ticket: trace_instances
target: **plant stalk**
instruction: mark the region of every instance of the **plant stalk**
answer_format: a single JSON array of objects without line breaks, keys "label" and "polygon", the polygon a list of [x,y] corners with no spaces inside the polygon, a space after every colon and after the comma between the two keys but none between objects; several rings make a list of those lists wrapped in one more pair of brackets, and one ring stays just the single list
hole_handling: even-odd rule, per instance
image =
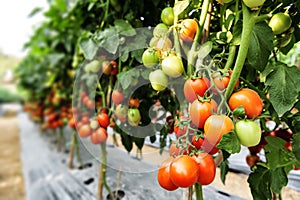
[{"label": "plant stalk", "polygon": [[203,200],[203,192],[202,185],[198,183],[195,183],[194,187],[195,185],[196,199],[197,200]]},{"label": "plant stalk", "polygon": [[251,36],[255,22],[256,16],[257,16],[259,11],[251,12],[244,3],[242,3],[243,19],[243,29],[242,31],[241,42],[236,61],[232,74],[230,81],[225,94],[226,99],[228,99],[233,91],[234,88],[240,76],[240,74],[243,68],[247,55],[251,39]]}]

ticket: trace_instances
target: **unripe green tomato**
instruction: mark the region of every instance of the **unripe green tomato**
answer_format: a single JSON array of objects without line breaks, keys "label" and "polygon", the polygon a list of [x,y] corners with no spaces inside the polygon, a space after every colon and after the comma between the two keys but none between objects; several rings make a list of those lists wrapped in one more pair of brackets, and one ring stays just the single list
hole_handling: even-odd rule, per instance
[{"label": "unripe green tomato", "polygon": [[94,60],[85,65],[84,70],[86,72],[91,72],[95,73],[99,71],[101,66],[101,64],[98,60]]},{"label": "unripe green tomato", "polygon": [[136,108],[130,108],[128,111],[128,123],[132,126],[137,126],[139,123],[141,119],[140,111]]},{"label": "unripe green tomato", "polygon": [[164,73],[173,78],[176,78],[182,75],[184,69],[183,66],[181,59],[177,56],[174,55],[170,55],[162,60],[162,69]]},{"label": "unripe green tomato", "polygon": [[277,14],[273,15],[269,22],[269,25],[272,29],[275,35],[280,34],[288,30],[290,27],[292,23],[292,21],[290,17],[287,13],[283,13],[281,12],[279,13],[275,13]]},{"label": "unripe green tomato", "polygon": [[165,36],[168,31],[168,29],[167,25],[164,24],[164,23],[161,23],[157,24],[153,30],[153,36],[157,38],[159,38]]},{"label": "unripe green tomato", "polygon": [[249,147],[256,146],[260,141],[262,132],[259,124],[251,120],[239,120],[235,125],[235,130],[239,140],[241,144],[247,147]]},{"label": "unripe green tomato", "polygon": [[265,0],[243,0],[243,1],[247,7],[251,8],[255,8],[264,4]]},{"label": "unripe green tomato", "polygon": [[167,26],[173,25],[174,21],[174,12],[172,7],[167,7],[163,9],[161,13],[161,20],[162,20],[164,24],[169,25]]},{"label": "unripe green tomato", "polygon": [[149,74],[149,78],[151,85],[154,90],[161,91],[165,89],[167,87],[168,83],[168,78],[167,76],[162,70],[158,69],[154,71]]},{"label": "unripe green tomato", "polygon": [[145,50],[142,56],[142,61],[145,67],[148,68],[152,68],[157,64],[159,63],[159,59],[158,52],[154,49],[149,48]]}]

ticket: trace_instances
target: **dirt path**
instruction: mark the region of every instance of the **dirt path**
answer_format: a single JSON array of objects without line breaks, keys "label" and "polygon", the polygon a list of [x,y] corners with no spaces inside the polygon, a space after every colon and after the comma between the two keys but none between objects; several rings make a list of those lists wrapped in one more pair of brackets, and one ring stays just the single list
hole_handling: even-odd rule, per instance
[{"label": "dirt path", "polygon": [[25,199],[24,183],[22,173],[22,164],[20,158],[20,151],[19,130],[17,124],[18,124],[18,120],[15,115],[11,113],[7,115],[9,116],[0,117],[0,200],[21,200]]}]

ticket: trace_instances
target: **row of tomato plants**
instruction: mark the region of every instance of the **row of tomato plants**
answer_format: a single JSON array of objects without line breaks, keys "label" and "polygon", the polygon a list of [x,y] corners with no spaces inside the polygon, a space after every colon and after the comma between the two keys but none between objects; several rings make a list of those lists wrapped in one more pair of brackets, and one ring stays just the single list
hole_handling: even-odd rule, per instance
[{"label": "row of tomato plants", "polygon": [[[299,107],[298,98],[300,89],[297,83],[300,71],[294,66],[288,66],[278,59],[278,54],[287,53],[299,39],[299,3],[293,0],[275,1],[207,1],[183,1],[170,2],[169,6],[155,1],[134,3],[130,1],[123,4],[115,1],[97,2],[78,1],[74,7],[56,0],[45,14],[50,20],[42,25],[27,45],[30,49],[29,55],[23,61],[17,71],[20,78],[20,85],[28,90],[29,96],[25,109],[30,112],[33,120],[40,123],[43,130],[60,128],[68,124],[72,128],[77,129],[78,135],[83,138],[90,138],[92,144],[101,144],[102,156],[100,191],[103,184],[109,192],[105,179],[105,170],[107,131],[108,125],[114,129],[113,138],[117,146],[116,134],[120,135],[123,146],[130,152],[134,144],[141,150],[146,137],[150,137],[151,142],[155,142],[158,133],[162,150],[167,144],[167,135],[175,133],[177,140],[172,142],[170,148],[170,158],[163,162],[158,171],[158,183],[165,189],[189,188],[190,199],[195,188],[197,200],[202,198],[201,185],[211,184],[215,177],[216,167],[220,166],[223,183],[228,169],[228,156],[240,151],[242,145],[248,147],[250,152],[246,159],[252,170],[248,180],[254,199],[270,199],[280,195],[281,188],[287,184],[287,176],[290,170],[299,168]],[[260,160],[261,149],[265,151],[266,161]],[[157,109],[164,107],[163,116],[157,115]],[[135,29],[145,25],[155,28]],[[76,133],[72,139],[76,145]]]}]

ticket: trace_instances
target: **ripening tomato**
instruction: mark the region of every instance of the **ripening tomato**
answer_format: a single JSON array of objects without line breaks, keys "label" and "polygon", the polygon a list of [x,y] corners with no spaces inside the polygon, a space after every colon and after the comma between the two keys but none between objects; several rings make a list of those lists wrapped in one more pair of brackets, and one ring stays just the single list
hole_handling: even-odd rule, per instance
[{"label": "ripening tomato", "polygon": [[123,93],[117,90],[114,90],[112,93],[112,97],[111,97],[114,104],[117,105],[124,101],[124,98]]},{"label": "ripening tomato", "polygon": [[213,182],[214,179],[216,174],[216,166],[214,160],[211,155],[204,152],[200,152],[199,154],[193,156],[192,158],[197,162],[199,170],[199,174],[197,182],[202,185],[207,185]]},{"label": "ripening tomato", "polygon": [[217,154],[216,153],[220,150],[214,145],[210,144],[206,138],[204,138],[204,139],[198,136],[198,138],[195,134],[192,138],[192,145],[194,145],[197,150],[202,150],[211,155]]},{"label": "ripening tomato", "polygon": [[198,27],[198,23],[193,19],[187,19],[183,20],[180,27],[179,34],[180,39],[186,42],[191,42],[193,41],[197,31]]},{"label": "ripening tomato", "polygon": [[175,55],[170,55],[166,57],[162,60],[161,67],[162,65],[162,71],[167,75],[173,78],[175,78],[180,77],[184,70],[184,68],[181,60],[182,59]]},{"label": "ripening tomato", "polygon": [[258,155],[254,155],[250,154],[246,156],[246,162],[250,168],[251,167],[254,166],[259,160],[260,162],[260,159]]},{"label": "ripening tomato", "polygon": [[160,51],[162,50],[163,51],[167,51],[171,49],[173,44],[172,45],[172,41],[168,38],[164,37],[163,38],[159,38],[154,40],[153,43],[153,48]]},{"label": "ripening tomato", "polygon": [[102,112],[98,114],[97,117],[98,123],[99,123],[101,127],[106,128],[107,128],[110,123],[110,119],[107,113]]},{"label": "ripening tomato", "polygon": [[88,124],[86,124],[82,125],[79,129],[79,136],[83,138],[90,136],[90,135],[92,131],[92,130]]},{"label": "ripening tomato", "polygon": [[179,137],[185,134],[188,128],[188,126],[186,125],[180,124],[179,120],[177,118],[174,123],[174,133],[175,133],[177,137]]},{"label": "ripening tomato", "polygon": [[170,165],[170,174],[171,180],[176,186],[184,188],[192,186],[193,184],[197,182],[199,174],[199,168],[197,163],[192,157],[185,155],[180,155],[174,159]]},{"label": "ripening tomato", "polygon": [[92,134],[94,134],[96,139],[99,143],[103,143],[106,142],[107,138],[108,138],[108,134],[105,128],[100,127]]},{"label": "ripening tomato", "polygon": [[198,100],[196,100],[191,104],[190,109],[190,116],[193,124],[197,126],[199,128],[204,128],[205,121],[215,112],[217,112],[217,103],[212,99],[209,101],[202,102]]},{"label": "ripening tomato", "polygon": [[[228,73],[222,74],[219,72],[214,73],[213,78],[214,83],[217,88],[222,91],[223,90],[226,88],[227,88],[228,84],[229,84],[232,72],[231,69]],[[235,86],[235,88],[237,88],[239,84],[239,82],[238,80]]]},{"label": "ripening tomato", "polygon": [[97,140],[96,133],[94,132],[92,132],[90,136],[90,139],[93,145],[94,144],[97,145],[95,144],[99,144],[101,143]]},{"label": "ripening tomato", "polygon": [[125,122],[127,118],[128,111],[128,107],[122,104],[120,104],[116,107],[115,114],[117,118],[118,119],[122,122]]},{"label": "ripening tomato", "polygon": [[130,98],[129,103],[129,107],[136,108],[138,108],[140,104],[140,100],[137,98]]},{"label": "ripening tomato", "polygon": [[246,114],[248,118],[254,118],[258,117],[261,113],[263,108],[263,104],[261,99],[260,97],[254,90],[246,88],[244,88],[232,94],[229,99],[228,104],[230,108],[232,111],[240,106],[243,106],[245,110],[245,114]]},{"label": "ripening tomato", "polygon": [[161,163],[161,164],[158,171],[157,178],[159,185],[163,188],[169,191],[172,191],[177,189],[179,187],[172,182],[170,174],[170,165],[174,159],[173,157],[170,157]]},{"label": "ripening tomato", "polygon": [[167,87],[168,83],[168,78],[166,74],[160,69],[157,69],[157,70],[150,72],[149,76],[149,80],[153,89],[157,91],[161,91],[165,89]]},{"label": "ripening tomato", "polygon": [[103,61],[102,64],[102,70],[103,74],[108,75],[110,75],[112,70],[112,66],[110,62],[108,61]]},{"label": "ripening tomato", "polygon": [[89,116],[83,116],[81,119],[82,124],[86,124],[90,123],[90,119]]},{"label": "ripening tomato", "polygon": [[71,128],[75,128],[76,123],[75,122],[75,118],[71,118],[68,123]]},{"label": "ripening tomato", "polygon": [[210,86],[210,81],[205,77],[200,78],[192,79],[190,78],[185,81],[184,88],[184,93],[185,97],[190,103],[194,102],[197,98],[197,94],[198,95],[202,97],[204,96],[204,94]]},{"label": "ripening tomato", "polygon": [[204,133],[205,137],[208,141],[210,144],[215,145],[220,141],[223,135],[233,130],[234,129],[234,125],[232,121],[228,116],[224,115],[211,115],[206,121],[204,127]]}]

